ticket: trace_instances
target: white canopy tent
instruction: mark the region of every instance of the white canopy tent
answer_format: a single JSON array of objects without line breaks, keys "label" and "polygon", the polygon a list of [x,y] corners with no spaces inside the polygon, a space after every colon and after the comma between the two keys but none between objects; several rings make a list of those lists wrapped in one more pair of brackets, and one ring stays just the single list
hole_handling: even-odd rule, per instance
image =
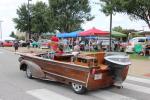
[{"label": "white canopy tent", "polygon": [[6,41],[12,41],[17,40],[15,38],[11,37],[5,37],[1,40]]}]

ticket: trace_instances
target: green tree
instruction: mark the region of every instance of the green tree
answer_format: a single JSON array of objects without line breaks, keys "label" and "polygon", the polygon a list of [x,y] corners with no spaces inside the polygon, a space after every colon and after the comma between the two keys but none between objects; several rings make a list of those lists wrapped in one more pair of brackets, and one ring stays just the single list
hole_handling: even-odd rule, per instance
[{"label": "green tree", "polygon": [[16,36],[16,39],[19,40],[25,40],[25,36]]},{"label": "green tree", "polygon": [[22,6],[18,8],[17,11],[18,18],[14,18],[13,20],[16,25],[15,28],[21,32],[28,32],[28,12],[27,5],[26,4],[22,4],[24,5],[20,5]]},{"label": "green tree", "polygon": [[139,20],[140,19],[146,22],[150,29],[150,0],[100,0],[102,3],[102,11],[106,14],[107,14],[111,11],[115,12],[124,13],[128,14],[133,19]]},{"label": "green tree", "polygon": [[81,29],[81,24],[85,22],[83,21],[88,21],[93,19],[95,17],[91,16],[90,11],[91,9],[89,5],[89,1],[87,0],[49,0],[49,6],[46,4],[42,2],[37,2],[36,4],[30,5],[30,8],[31,24],[28,24],[28,11],[27,6],[26,4],[20,5],[22,6],[17,9],[17,13],[18,17],[13,19],[13,20],[16,25],[16,29],[17,29],[21,32],[28,32],[29,25],[30,25],[32,33],[38,33],[40,36],[42,33],[49,32],[55,32],[53,31],[58,30],[61,32],[68,32],[77,30]]},{"label": "green tree", "polygon": [[123,30],[121,26],[116,26],[118,27],[114,27],[113,30],[113,31],[122,32]]},{"label": "green tree", "polygon": [[89,5],[89,1],[87,0],[49,0],[50,16],[51,17],[53,21],[52,22],[52,26],[55,28],[52,28],[58,30],[62,32],[67,32],[74,31],[80,29],[81,29],[81,24],[85,22],[83,21],[88,21],[93,19],[93,17],[90,13],[91,9]]},{"label": "green tree", "polygon": [[48,16],[49,12],[48,9],[49,11],[48,5],[42,2],[38,2],[35,4],[30,5],[30,23],[29,25],[28,14],[28,9],[27,4],[20,5],[22,6],[17,9],[17,13],[18,17],[13,19],[13,20],[16,25],[16,29],[20,31],[20,32],[24,32],[28,33],[29,29],[30,26],[31,30],[30,28],[32,34],[33,33],[37,33],[39,37],[42,33],[49,32],[50,30],[49,26],[50,27],[49,21],[50,17]]},{"label": "green tree", "polygon": [[10,35],[10,37],[16,38],[16,36],[14,32],[12,31]]},{"label": "green tree", "polygon": [[33,4],[32,11],[31,24],[32,28],[31,29],[33,33],[38,33],[40,35],[43,33],[45,33],[49,31],[48,16],[48,10],[47,12],[48,8],[48,7],[45,3],[41,2],[37,2],[34,6]]}]

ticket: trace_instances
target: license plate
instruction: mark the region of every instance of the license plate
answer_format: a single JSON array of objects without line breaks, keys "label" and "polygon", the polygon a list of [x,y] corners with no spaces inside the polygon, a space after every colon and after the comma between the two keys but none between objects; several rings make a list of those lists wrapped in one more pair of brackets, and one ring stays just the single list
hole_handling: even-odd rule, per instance
[{"label": "license plate", "polygon": [[97,80],[102,79],[102,74],[95,74],[94,76],[94,80]]}]

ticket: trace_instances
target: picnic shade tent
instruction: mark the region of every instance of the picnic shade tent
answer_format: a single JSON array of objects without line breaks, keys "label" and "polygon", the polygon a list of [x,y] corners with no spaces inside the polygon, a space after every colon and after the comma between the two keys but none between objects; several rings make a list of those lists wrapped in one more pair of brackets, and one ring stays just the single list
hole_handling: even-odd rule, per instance
[{"label": "picnic shade tent", "polygon": [[123,37],[127,37],[127,35],[116,31],[112,31],[112,36],[118,38]]},{"label": "picnic shade tent", "polygon": [[17,40],[15,38],[11,37],[5,37],[1,40],[6,41],[12,41]]},{"label": "picnic shade tent", "polygon": [[75,32],[65,33],[58,33],[56,36],[60,38],[75,38],[79,36],[79,32],[82,32],[80,31],[73,31]]},{"label": "picnic shade tent", "polygon": [[66,35],[69,33],[60,33],[56,34],[56,37],[60,38],[64,38],[68,36]]},{"label": "picnic shade tent", "polygon": [[70,37],[75,38],[79,36],[79,34],[81,31],[80,30],[78,31],[71,32],[67,34],[67,37]]},{"label": "picnic shade tent", "polygon": [[[88,30],[86,31],[81,32],[80,31],[79,36],[91,36],[89,37],[94,36],[101,36],[108,35],[110,33],[105,31],[104,31],[94,28]],[[89,48],[91,43],[91,38],[89,41]],[[90,49],[89,50],[90,52]]]},{"label": "picnic shade tent", "polygon": [[145,36],[144,32],[142,31],[143,32],[139,31],[137,32],[131,32],[130,35],[131,38],[136,37],[141,37]]},{"label": "picnic shade tent", "polygon": [[91,28],[93,29],[90,29],[86,31],[81,32],[80,31],[79,36],[89,36],[102,35],[108,35],[110,33],[105,31],[103,31],[95,28]]}]

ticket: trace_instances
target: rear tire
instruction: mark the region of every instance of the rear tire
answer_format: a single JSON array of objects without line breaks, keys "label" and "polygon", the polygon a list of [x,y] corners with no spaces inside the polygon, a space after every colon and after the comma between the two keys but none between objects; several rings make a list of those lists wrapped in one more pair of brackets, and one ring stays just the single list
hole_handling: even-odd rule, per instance
[{"label": "rear tire", "polygon": [[87,89],[82,85],[75,83],[70,84],[72,85],[72,88],[74,92],[78,94],[82,94],[86,93]]},{"label": "rear tire", "polygon": [[29,67],[27,66],[26,70],[26,74],[27,78],[32,79],[33,77],[32,78],[32,73]]}]

